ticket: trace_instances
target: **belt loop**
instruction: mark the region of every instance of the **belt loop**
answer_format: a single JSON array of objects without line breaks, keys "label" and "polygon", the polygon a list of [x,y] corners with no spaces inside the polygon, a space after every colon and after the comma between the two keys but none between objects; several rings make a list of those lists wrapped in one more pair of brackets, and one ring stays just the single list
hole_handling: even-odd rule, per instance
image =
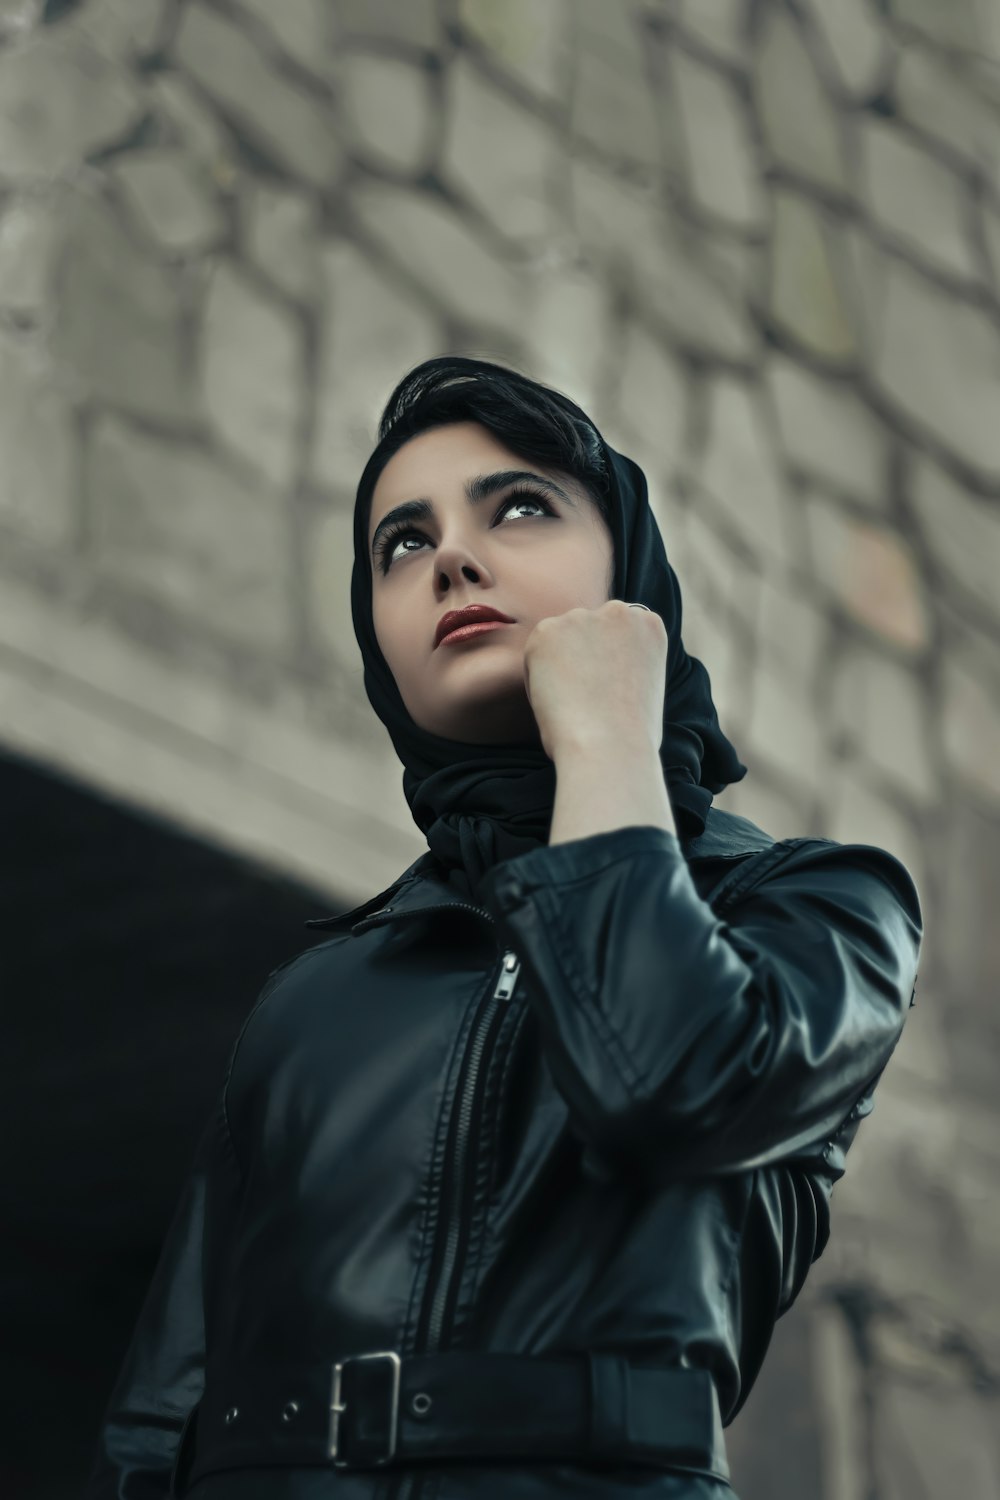
[{"label": "belt loop", "polygon": [[586,1351],[589,1391],[589,1430],[587,1436],[587,1449],[591,1456],[613,1458],[620,1454],[629,1437],[629,1364],[624,1355]]}]

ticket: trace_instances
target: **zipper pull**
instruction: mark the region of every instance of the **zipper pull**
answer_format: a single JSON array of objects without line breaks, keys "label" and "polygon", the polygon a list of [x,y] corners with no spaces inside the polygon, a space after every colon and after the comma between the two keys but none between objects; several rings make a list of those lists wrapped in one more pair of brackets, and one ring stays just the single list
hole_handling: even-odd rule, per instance
[{"label": "zipper pull", "polygon": [[509,999],[515,988],[520,968],[520,962],[512,950],[507,950],[504,954],[501,974],[494,992],[494,999],[505,1000]]}]

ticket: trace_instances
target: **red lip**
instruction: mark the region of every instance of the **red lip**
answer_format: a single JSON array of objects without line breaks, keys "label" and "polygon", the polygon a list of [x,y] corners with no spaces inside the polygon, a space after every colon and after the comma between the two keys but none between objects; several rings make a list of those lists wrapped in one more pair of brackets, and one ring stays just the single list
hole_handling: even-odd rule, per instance
[{"label": "red lip", "polygon": [[448,611],[440,620],[436,629],[434,643],[435,648],[439,645],[444,636],[454,630],[464,626],[491,620],[509,623],[515,623],[512,618],[491,606],[482,604],[475,604],[466,607],[459,611]]}]

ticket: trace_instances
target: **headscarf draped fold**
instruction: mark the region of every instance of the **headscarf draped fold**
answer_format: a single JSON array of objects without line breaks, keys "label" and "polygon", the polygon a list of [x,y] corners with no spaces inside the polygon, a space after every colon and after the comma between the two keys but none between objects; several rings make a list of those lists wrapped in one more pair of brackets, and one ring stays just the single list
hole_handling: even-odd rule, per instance
[{"label": "headscarf draped fold", "polygon": [[[494,865],[548,843],[556,789],[555,766],[538,744],[477,745],[442,738],[417,726],[408,713],[376,639],[372,613],[372,583],[367,543],[368,517],[356,503],[351,598],[354,629],[362,653],[365,690],[404,767],[402,788],[414,819],[451,885],[466,899],[477,900],[480,880]],[[608,474],[614,554],[613,598],[644,604],[661,616],[668,634],[667,676],[660,757],[679,837],[686,840],[702,832],[714,794],[746,776],[747,769],[719,725],[706,666],[683,649],[681,592],[649,502],[645,475],[637,463],[610,447],[596,430]]]}]

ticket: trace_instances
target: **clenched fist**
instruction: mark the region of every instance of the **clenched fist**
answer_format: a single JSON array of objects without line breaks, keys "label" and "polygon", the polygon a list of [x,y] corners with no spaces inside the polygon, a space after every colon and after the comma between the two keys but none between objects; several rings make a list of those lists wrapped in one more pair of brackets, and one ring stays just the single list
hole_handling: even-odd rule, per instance
[{"label": "clenched fist", "polygon": [[626,601],[612,599],[596,609],[579,607],[539,620],[526,641],[524,660],[525,686],[546,753],[554,762],[561,751],[604,743],[651,744],[658,754],[662,740],[668,647],[667,630],[659,614],[631,608]]}]

